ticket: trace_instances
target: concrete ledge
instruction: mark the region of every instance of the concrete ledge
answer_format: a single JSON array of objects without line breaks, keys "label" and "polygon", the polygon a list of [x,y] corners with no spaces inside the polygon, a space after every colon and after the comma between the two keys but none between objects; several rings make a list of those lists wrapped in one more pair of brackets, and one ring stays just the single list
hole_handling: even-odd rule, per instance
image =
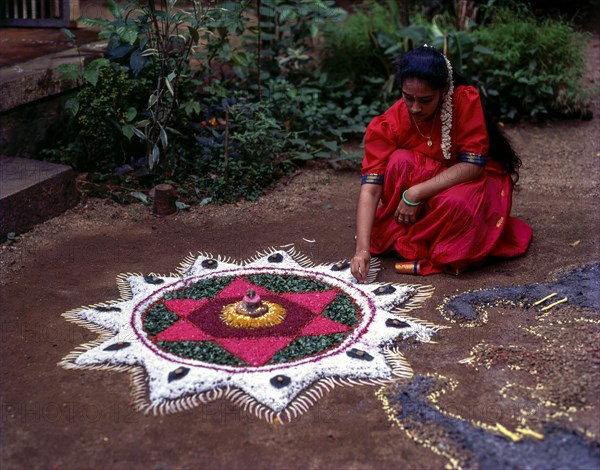
[{"label": "concrete ledge", "polygon": [[29,229],[35,225],[58,215],[77,204],[79,197],[76,187],[74,171],[68,166],[21,158],[9,157],[0,157],[0,239],[5,239],[8,233],[13,232],[20,233]]},{"label": "concrete ledge", "polygon": [[62,64],[81,64],[101,55],[106,45],[106,42],[98,42],[80,47],[80,53],[74,48],[37,58],[17,65],[0,68],[0,95],[2,99],[0,103],[0,112],[4,112],[25,104],[29,103],[76,88],[81,84],[73,80],[67,81],[58,79],[59,75],[55,68]]}]

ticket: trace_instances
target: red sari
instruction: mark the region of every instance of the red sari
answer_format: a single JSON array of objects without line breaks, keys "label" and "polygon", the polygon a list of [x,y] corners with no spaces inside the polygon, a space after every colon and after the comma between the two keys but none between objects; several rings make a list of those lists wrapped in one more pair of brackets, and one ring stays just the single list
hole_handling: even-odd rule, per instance
[{"label": "red sari", "polygon": [[[376,211],[371,239],[371,253],[382,254],[394,249],[404,260],[419,261],[419,273],[425,275],[443,272],[458,273],[473,265],[480,265],[488,256],[511,257],[522,255],[528,249],[533,230],[524,222],[510,216],[512,200],[512,180],[497,162],[486,159],[488,148],[488,137],[478,92],[472,87],[462,86],[456,88],[453,99],[453,120],[451,132],[452,147],[450,160],[443,157],[441,146],[441,121],[439,116],[430,122],[419,123],[422,136],[412,123],[405,102],[401,99],[382,115],[374,118],[367,128],[365,139],[365,155],[362,168],[363,184],[383,184],[381,203]],[[410,226],[401,225],[394,216],[404,191],[414,185],[432,178],[450,166],[462,161],[484,166],[483,177],[455,185],[422,202],[417,222]],[[423,135],[432,137],[433,145],[430,149]]]}]

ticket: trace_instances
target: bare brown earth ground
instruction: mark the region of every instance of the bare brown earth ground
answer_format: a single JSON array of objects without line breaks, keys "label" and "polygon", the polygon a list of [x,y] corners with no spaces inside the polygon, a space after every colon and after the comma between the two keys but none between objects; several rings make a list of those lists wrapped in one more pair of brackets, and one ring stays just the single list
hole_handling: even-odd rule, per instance
[{"label": "bare brown earth ground", "polygon": [[[169,217],[156,217],[143,205],[120,206],[110,201],[93,199],[23,235],[17,243],[0,246],[2,316],[0,326],[1,381],[0,468],[253,468],[441,468],[450,461],[474,468],[480,465],[434,424],[425,425],[412,417],[400,423],[392,422],[371,387],[339,388],[325,396],[309,413],[288,425],[271,425],[245,414],[226,400],[165,417],[147,417],[131,410],[128,375],[111,372],[62,370],[56,364],[76,346],[95,337],[90,331],[66,322],[60,314],[77,307],[118,298],[115,276],[125,272],[172,272],[189,252],[203,251],[244,259],[264,248],[292,243],[318,263],[348,258],[353,252],[354,214],[359,186],[358,172],[309,168],[258,201],[224,206],[197,206]],[[555,272],[599,262],[598,207],[600,109],[596,100],[592,121],[509,126],[505,130],[522,156],[520,190],[514,194],[513,214],[532,225],[535,239],[526,255],[516,260],[494,260],[479,269],[458,276],[402,277],[393,272],[394,258],[383,258],[380,281],[431,283],[436,293],[414,315],[446,327],[431,344],[409,343],[400,345],[417,376],[434,378],[435,388],[446,393],[424,398],[448,415],[483,428],[500,423],[511,430],[524,425],[543,434],[550,423],[578,434],[594,447],[600,438],[598,323],[594,313],[567,302],[540,316],[515,304],[487,306],[488,320],[470,324],[455,322],[443,309],[445,299],[473,290],[551,282]],[[596,35],[590,43],[590,79],[599,84],[599,41]],[[383,395],[391,398],[397,391],[389,389]]]}]

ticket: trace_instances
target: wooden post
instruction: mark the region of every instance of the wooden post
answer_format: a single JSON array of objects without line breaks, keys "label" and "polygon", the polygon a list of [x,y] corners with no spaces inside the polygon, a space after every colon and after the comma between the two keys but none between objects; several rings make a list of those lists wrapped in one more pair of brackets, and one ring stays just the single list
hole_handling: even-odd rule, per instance
[{"label": "wooden post", "polygon": [[155,192],[153,206],[153,213],[157,215],[169,215],[177,211],[175,196],[175,190],[170,184],[159,184],[154,189]]}]

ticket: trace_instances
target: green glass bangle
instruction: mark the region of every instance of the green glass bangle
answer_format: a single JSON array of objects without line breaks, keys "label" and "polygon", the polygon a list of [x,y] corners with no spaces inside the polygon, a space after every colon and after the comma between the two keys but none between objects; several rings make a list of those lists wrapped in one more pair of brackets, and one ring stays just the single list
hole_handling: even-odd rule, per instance
[{"label": "green glass bangle", "polygon": [[416,206],[420,205],[422,201],[416,202],[411,202],[406,199],[405,194],[406,194],[408,190],[405,190],[402,194],[402,199],[405,204],[409,206]]}]

